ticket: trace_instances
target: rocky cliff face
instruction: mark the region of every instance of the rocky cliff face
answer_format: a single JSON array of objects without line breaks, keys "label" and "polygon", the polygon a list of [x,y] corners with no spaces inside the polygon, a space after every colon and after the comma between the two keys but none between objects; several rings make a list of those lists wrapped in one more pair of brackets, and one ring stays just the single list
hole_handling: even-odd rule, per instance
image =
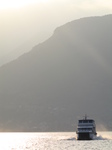
[{"label": "rocky cliff face", "polygon": [[75,130],[75,126],[77,123],[77,119],[86,113],[91,117],[93,117],[96,121],[98,125],[103,124],[107,127],[110,128],[112,124],[111,119],[112,121],[112,108],[111,110],[112,102],[112,93],[111,95],[112,87],[112,58],[111,60],[112,52],[112,29],[111,31],[112,23],[112,15],[107,15],[109,16],[84,18],[77,20],[73,21],[62,26],[56,29],[54,33],[51,38],[40,44],[36,46],[28,53],[23,55],[16,60],[9,63],[0,68],[0,123],[1,131],[67,131],[71,131]]}]

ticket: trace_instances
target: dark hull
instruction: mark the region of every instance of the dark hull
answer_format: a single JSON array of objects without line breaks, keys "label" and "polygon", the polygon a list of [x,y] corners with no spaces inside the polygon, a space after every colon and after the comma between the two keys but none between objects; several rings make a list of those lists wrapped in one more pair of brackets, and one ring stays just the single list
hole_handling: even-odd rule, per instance
[{"label": "dark hull", "polygon": [[92,140],[89,133],[79,133],[78,136],[78,140]]}]

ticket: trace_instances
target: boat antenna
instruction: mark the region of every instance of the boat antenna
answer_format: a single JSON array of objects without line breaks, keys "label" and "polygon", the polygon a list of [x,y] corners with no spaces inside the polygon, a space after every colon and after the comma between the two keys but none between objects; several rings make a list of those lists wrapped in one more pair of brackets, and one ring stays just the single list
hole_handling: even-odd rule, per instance
[{"label": "boat antenna", "polygon": [[86,113],[84,117],[83,115],[85,121],[86,120],[87,120],[88,115],[87,117]]}]

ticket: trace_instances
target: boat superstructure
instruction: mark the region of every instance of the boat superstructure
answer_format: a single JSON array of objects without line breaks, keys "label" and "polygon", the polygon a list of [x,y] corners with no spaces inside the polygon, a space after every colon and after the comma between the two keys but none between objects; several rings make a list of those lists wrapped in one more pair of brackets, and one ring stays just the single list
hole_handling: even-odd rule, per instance
[{"label": "boat superstructure", "polygon": [[95,121],[92,119],[87,119],[87,117],[85,114],[84,119],[78,121],[77,131],[76,132],[77,136],[77,140],[91,140],[95,138],[97,134],[96,132],[96,128]]}]

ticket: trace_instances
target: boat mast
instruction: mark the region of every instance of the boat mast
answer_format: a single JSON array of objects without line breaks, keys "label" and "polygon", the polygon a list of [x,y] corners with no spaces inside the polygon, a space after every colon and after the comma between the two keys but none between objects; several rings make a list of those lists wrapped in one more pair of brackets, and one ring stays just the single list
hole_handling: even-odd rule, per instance
[{"label": "boat mast", "polygon": [[84,117],[83,115],[85,121],[86,120],[87,120],[88,115],[87,117],[86,113]]}]

